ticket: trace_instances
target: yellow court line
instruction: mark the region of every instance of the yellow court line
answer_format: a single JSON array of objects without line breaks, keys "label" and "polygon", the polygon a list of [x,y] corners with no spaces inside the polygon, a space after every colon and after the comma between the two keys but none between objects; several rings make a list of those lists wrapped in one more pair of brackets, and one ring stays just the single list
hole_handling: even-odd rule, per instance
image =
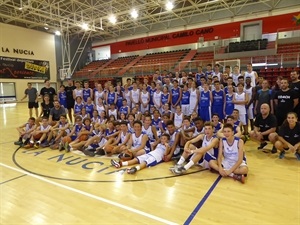
[{"label": "yellow court line", "polygon": [[178,224],[167,220],[150,214],[127,206],[110,200],[91,194],[74,188],[55,182],[36,175],[27,172],[7,165],[0,162],[0,166],[2,166],[10,169],[27,175],[37,179],[53,185],[57,186],[76,193],[95,199],[102,202],[124,209],[137,214],[141,215],[160,222],[164,223],[165,224],[176,225]]}]

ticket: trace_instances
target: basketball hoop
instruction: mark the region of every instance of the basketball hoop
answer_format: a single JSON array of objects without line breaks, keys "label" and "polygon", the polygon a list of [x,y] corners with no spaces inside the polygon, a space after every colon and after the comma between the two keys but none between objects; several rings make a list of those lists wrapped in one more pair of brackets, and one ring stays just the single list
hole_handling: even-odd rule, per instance
[{"label": "basketball hoop", "polygon": [[60,76],[61,81],[64,81],[66,79],[70,79],[71,77],[71,72],[70,68],[63,68],[65,69],[61,69],[59,70]]}]

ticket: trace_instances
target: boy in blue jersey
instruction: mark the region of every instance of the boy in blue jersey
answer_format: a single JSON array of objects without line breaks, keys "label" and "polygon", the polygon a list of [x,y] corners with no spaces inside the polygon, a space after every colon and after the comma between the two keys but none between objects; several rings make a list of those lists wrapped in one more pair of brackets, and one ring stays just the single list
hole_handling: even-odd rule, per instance
[{"label": "boy in blue jersey", "polygon": [[215,90],[212,91],[212,114],[218,114],[220,119],[220,120],[224,120],[224,115],[223,111],[224,105],[224,92],[225,91],[221,90],[220,83],[220,81],[216,81],[214,82]]},{"label": "boy in blue jersey", "polygon": [[87,102],[87,100],[90,96],[91,99],[93,99],[93,91],[90,87],[89,89],[89,85],[88,81],[85,81],[84,83],[84,87],[82,91],[83,99],[84,102]]},{"label": "boy in blue jersey", "polygon": [[209,87],[207,83],[206,82],[203,86],[204,91],[200,92],[200,99],[198,103],[198,116],[199,116],[205,121],[210,121],[211,119],[211,111],[210,109],[212,97],[210,90],[209,92]]},{"label": "boy in blue jersey", "polygon": [[65,87],[66,86],[62,85],[61,84],[60,89],[58,93],[58,98],[61,106],[63,106],[66,110],[67,108],[67,98],[66,94]]},{"label": "boy in blue jersey", "polygon": [[118,113],[120,118],[120,114],[122,113],[126,115],[127,118],[127,116],[130,112],[130,108],[127,103],[127,99],[123,99],[122,101],[122,105],[119,109],[119,112]]},{"label": "boy in blue jersey", "polygon": [[182,91],[180,87],[178,86],[178,82],[179,81],[175,80],[173,82],[173,88],[171,90],[171,110],[174,114],[176,111],[176,106],[180,104],[182,96]]},{"label": "boy in blue jersey", "polygon": [[232,115],[234,109],[234,105],[232,101],[233,101],[233,93],[234,95],[233,91],[234,89],[232,85],[228,85],[227,87],[227,91],[228,91],[226,95],[225,94],[224,108],[224,112],[223,112],[225,116],[226,119],[229,115]]}]

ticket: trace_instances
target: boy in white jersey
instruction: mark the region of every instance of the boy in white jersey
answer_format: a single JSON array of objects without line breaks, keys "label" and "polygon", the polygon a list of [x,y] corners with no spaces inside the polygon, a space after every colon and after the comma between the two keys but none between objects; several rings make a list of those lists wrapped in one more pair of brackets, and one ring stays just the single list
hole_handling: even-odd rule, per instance
[{"label": "boy in white jersey", "polygon": [[145,154],[149,152],[150,152],[150,145],[148,136],[142,132],[142,123],[139,121],[134,121],[133,125],[134,131],[134,133],[132,133],[127,143],[127,150],[131,151],[135,157],[138,156]]},{"label": "boy in white jersey", "polygon": [[169,136],[170,134],[170,139],[169,143],[170,147],[170,151],[165,152],[165,156],[164,156],[163,160],[167,162],[168,161],[170,161],[172,157],[176,157],[180,155],[180,148],[179,144],[180,140],[180,131],[179,133],[176,129],[173,121],[169,120],[166,124],[166,132]]},{"label": "boy in white jersey", "polygon": [[234,104],[234,108],[239,110],[239,119],[241,122],[244,129],[244,131],[248,130],[246,114],[247,114],[246,109],[246,105],[248,104],[249,100],[248,93],[247,95],[244,91],[244,84],[240,83],[237,86],[237,91],[233,96],[232,104],[233,102]]},{"label": "boy in white jersey", "polygon": [[127,166],[136,164],[140,164],[137,166],[132,167],[126,171],[129,174],[133,174],[135,173],[139,170],[141,170],[147,167],[154,166],[162,162],[165,152],[169,151],[170,147],[169,144],[170,136],[167,134],[163,134],[160,139],[160,143],[156,146],[155,150],[152,151],[148,153],[137,157],[131,160],[123,162],[112,159],[111,164],[117,168],[119,168],[123,166]]},{"label": "boy in white jersey", "polygon": [[144,121],[143,125],[142,130],[148,136],[151,147],[151,149],[154,149],[157,144],[159,143],[159,139],[158,137],[156,128],[152,123],[151,115],[145,115],[144,117]]},{"label": "boy in white jersey", "polygon": [[22,146],[23,144],[23,139],[25,140],[24,145],[26,145],[29,141],[33,132],[36,128],[35,119],[34,117],[30,117],[28,120],[28,122],[22,125],[17,128],[19,135],[19,140],[13,143],[16,145],[18,145]]},{"label": "boy in white jersey", "polygon": [[225,124],[223,128],[224,138],[222,138],[219,144],[219,150],[217,162],[216,160],[211,160],[208,165],[213,169],[219,172],[221,176],[226,177],[231,177],[243,183],[245,182],[245,176],[248,172],[248,168],[246,163],[246,159],[244,155],[244,145],[243,141],[239,138],[234,136],[234,130],[232,124]]},{"label": "boy in white jersey", "polygon": [[[170,168],[170,171],[175,174],[179,175],[184,173],[194,165],[198,163],[202,157],[208,164],[210,160],[215,160],[217,157],[217,152],[215,148],[218,146],[218,139],[214,134],[214,127],[212,123],[207,121],[204,125],[204,134],[201,134],[186,143],[184,147],[184,151],[179,160],[175,166]],[[192,143],[197,143],[197,142],[201,140],[202,140],[202,147],[198,148]],[[183,165],[186,160],[189,156],[191,156],[190,160],[184,167]]]},{"label": "boy in white jersey", "polygon": [[51,125],[49,125],[49,121],[47,117],[44,117],[43,116],[41,125],[35,129],[32,133],[32,135],[29,144],[25,145],[24,148],[31,148],[33,147],[37,149],[39,148],[41,143],[45,140],[46,140],[49,133],[51,129]]},{"label": "boy in white jersey", "polygon": [[[59,146],[58,145],[61,140],[61,138],[67,135],[71,132],[70,128],[70,124],[68,123],[66,115],[61,115],[60,117],[60,121],[53,126],[50,133],[48,138],[49,144],[51,149],[58,149]],[[53,138],[53,139],[51,142],[50,140]]]}]

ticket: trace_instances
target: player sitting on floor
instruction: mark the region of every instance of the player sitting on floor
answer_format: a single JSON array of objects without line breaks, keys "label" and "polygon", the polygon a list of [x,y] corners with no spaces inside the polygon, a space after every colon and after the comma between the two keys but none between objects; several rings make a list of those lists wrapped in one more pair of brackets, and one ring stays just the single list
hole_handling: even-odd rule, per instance
[{"label": "player sitting on floor", "polygon": [[234,130],[232,124],[226,123],[223,128],[224,138],[220,139],[219,147],[218,160],[211,160],[208,165],[213,169],[219,172],[221,176],[226,177],[231,177],[243,183],[245,182],[245,176],[248,172],[248,168],[246,163],[246,159],[244,156],[244,145],[243,141],[239,138],[234,136]]},{"label": "player sitting on floor", "polygon": [[[205,122],[204,127],[204,134],[199,134],[198,136],[191,140],[187,142],[186,143],[184,147],[184,151],[179,160],[175,166],[170,168],[170,171],[175,174],[179,175],[184,173],[194,165],[198,163],[202,163],[202,161],[199,161],[203,158],[208,164],[211,160],[216,160],[217,158],[217,153],[218,139],[214,134],[214,127],[212,123],[210,122]],[[202,147],[198,148],[192,143],[197,143],[197,142],[201,140],[202,140]],[[184,163],[188,157],[190,157],[190,161],[185,165],[183,166]]]},{"label": "player sitting on floor", "polygon": [[[27,145],[31,137],[33,132],[36,128],[36,122],[34,117],[30,117],[28,120],[28,122],[22,125],[17,128],[19,135],[19,140],[13,143],[16,145],[21,145],[19,146]],[[25,140],[24,142],[23,144],[23,140]]]},{"label": "player sitting on floor", "polygon": [[146,154],[138,156],[135,158],[131,160],[123,162],[112,159],[111,164],[117,168],[119,168],[123,166],[128,166],[136,164],[140,164],[137,166],[132,167],[126,171],[129,174],[133,174],[137,172],[139,170],[141,170],[147,167],[154,166],[162,162],[164,156],[166,152],[170,150],[170,147],[168,143],[171,137],[167,134],[163,134],[160,139],[160,143],[156,146],[155,150],[152,151]]},{"label": "player sitting on floor", "polygon": [[48,133],[50,132],[51,126],[49,125],[49,121],[47,117],[43,117],[42,120],[42,124],[35,129],[32,133],[32,135],[30,141],[27,145],[24,146],[24,148],[31,148],[33,147],[37,149],[38,148],[39,148],[42,142],[47,139]]},{"label": "player sitting on floor", "polygon": [[53,126],[49,135],[48,139],[50,140],[52,139],[49,144],[51,149],[58,149],[59,146],[58,145],[61,140],[61,138],[69,134],[71,131],[69,127],[70,127],[70,124],[68,123],[66,115],[61,115],[60,117],[60,121]]}]

